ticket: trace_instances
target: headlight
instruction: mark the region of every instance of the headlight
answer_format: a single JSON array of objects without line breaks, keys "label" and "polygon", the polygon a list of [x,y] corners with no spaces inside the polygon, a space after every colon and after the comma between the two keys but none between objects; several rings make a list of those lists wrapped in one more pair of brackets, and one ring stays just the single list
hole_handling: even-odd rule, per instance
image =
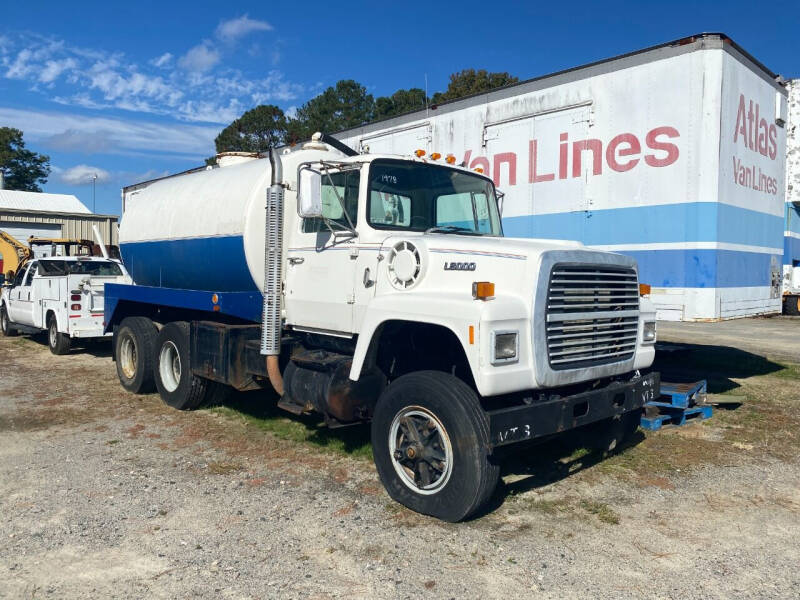
[{"label": "headlight", "polygon": [[518,361],[518,332],[493,332],[493,349],[492,364],[500,364]]},{"label": "headlight", "polygon": [[643,342],[654,342],[656,339],[656,321],[648,321],[644,323],[643,334]]}]

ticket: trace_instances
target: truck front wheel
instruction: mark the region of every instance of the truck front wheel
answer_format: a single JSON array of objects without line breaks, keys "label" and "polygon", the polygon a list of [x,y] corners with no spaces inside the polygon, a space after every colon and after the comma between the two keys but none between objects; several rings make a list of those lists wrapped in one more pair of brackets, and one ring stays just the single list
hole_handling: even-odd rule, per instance
[{"label": "truck front wheel", "polygon": [[463,520],[478,511],[494,492],[499,476],[499,467],[489,460],[489,432],[488,421],[475,392],[463,382],[450,374],[436,371],[423,371],[402,376],[390,384],[377,403],[371,430],[374,460],[381,480],[391,498],[413,510],[450,522]]},{"label": "truck front wheel", "polygon": [[155,390],[153,371],[153,364],[156,344],[157,330],[153,322],[145,317],[128,317],[123,320],[115,335],[115,352],[117,373],[121,384],[127,391],[137,394],[151,393]]},{"label": "truck front wheel", "polygon": [[206,399],[211,381],[195,376],[191,371],[190,348],[190,327],[188,322],[172,322],[164,326],[159,333],[156,342],[157,353],[154,372],[156,386],[163,401],[170,406],[179,410],[191,410],[200,406]]},{"label": "truck front wheel", "polygon": [[0,305],[0,331],[4,337],[11,337],[16,335],[17,331],[12,326],[9,318],[7,312],[5,304]]},{"label": "truck front wheel", "polygon": [[71,340],[69,336],[58,331],[58,325],[56,317],[52,314],[51,314],[48,321],[48,345],[51,352],[55,355],[63,355],[68,353],[71,346]]}]

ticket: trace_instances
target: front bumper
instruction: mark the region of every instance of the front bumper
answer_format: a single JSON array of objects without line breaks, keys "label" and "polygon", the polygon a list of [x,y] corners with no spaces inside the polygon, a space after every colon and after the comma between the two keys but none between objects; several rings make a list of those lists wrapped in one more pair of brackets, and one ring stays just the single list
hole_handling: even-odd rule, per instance
[{"label": "front bumper", "polygon": [[628,412],[641,409],[645,403],[657,399],[660,394],[660,373],[650,373],[624,382],[613,382],[603,388],[546,401],[500,409],[487,412],[490,426],[490,443],[492,448],[535,439],[562,432]]}]

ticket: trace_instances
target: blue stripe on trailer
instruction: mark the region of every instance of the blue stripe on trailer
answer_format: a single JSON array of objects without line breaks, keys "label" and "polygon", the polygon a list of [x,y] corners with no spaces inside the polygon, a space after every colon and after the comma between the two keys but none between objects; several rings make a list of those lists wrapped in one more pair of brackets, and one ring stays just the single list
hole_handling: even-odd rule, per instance
[{"label": "blue stripe on trailer", "polygon": [[247,292],[258,291],[247,266],[242,235],[234,235],[122,243],[120,248],[124,264],[137,285],[189,290],[211,290],[221,292]]},{"label": "blue stripe on trailer", "polygon": [[784,236],[784,250],[783,265],[794,265],[800,261],[800,238],[789,236]]},{"label": "blue stripe on trailer", "polygon": [[[118,284],[106,284],[104,297],[105,321],[105,332],[110,331],[125,315],[121,303],[132,303],[157,307],[166,307],[206,312],[216,315],[226,315],[257,323],[261,322],[263,303],[263,295],[259,292],[216,292],[201,290],[188,290]],[[213,301],[216,294],[217,302]],[[220,307],[216,311],[215,306]]]},{"label": "blue stripe on trailer", "polygon": [[715,242],[765,247],[778,247],[784,230],[784,217],[715,202],[695,202],[581,211],[507,217],[503,219],[504,234],[509,237],[560,239],[578,240],[587,245],[614,245],[625,244]]}]

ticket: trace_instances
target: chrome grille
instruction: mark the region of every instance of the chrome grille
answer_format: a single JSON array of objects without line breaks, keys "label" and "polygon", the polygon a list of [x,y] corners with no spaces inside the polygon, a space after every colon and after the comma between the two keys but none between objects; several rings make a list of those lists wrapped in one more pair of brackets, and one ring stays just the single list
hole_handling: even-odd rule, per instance
[{"label": "chrome grille", "polygon": [[630,359],[635,351],[638,333],[639,291],[636,270],[631,268],[590,265],[556,265],[551,272],[546,309],[546,335],[550,367],[559,370],[580,368],[624,361]]}]

